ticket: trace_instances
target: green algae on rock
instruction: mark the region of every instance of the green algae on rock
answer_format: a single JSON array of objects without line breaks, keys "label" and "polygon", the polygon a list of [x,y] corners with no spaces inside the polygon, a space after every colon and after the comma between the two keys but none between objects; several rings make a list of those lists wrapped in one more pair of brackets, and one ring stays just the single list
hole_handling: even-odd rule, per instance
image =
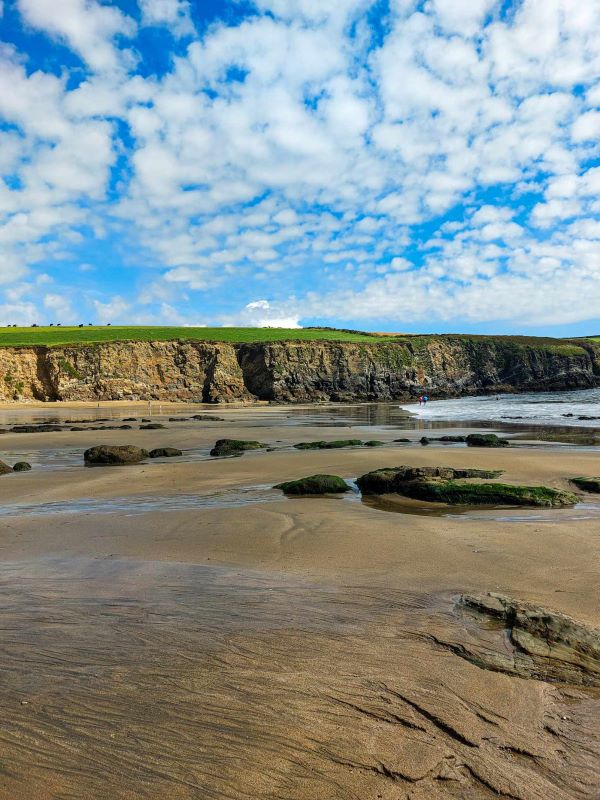
[{"label": "green algae on rock", "polygon": [[398,494],[414,499],[430,502],[444,503],[452,505],[504,505],[558,507],[575,505],[579,500],[573,493],[540,486],[527,486],[497,483],[467,483],[462,481],[472,478],[487,479],[497,478],[502,471],[495,471],[472,469],[456,469],[448,467],[416,467],[403,466],[394,468],[385,468],[367,473],[357,479],[357,484],[363,495]]},{"label": "green algae on rock", "polygon": [[301,442],[294,445],[295,449],[307,450],[330,449],[337,449],[355,446],[362,446],[363,444],[362,440],[354,439],[349,439],[345,440],[321,441]]},{"label": "green algae on rock", "polygon": [[241,455],[244,451],[262,449],[267,447],[267,445],[257,441],[245,440],[238,440],[225,438],[217,440],[214,447],[210,451],[210,456],[222,456]]},{"label": "green algae on rock", "polygon": [[16,463],[15,463],[13,467],[13,471],[16,472],[30,471],[32,468],[30,463],[25,461],[21,461]]},{"label": "green algae on rock", "polygon": [[496,478],[503,474],[501,470],[459,469],[448,467],[420,467],[401,466],[397,467],[385,468],[367,473],[357,479],[357,484],[363,494],[379,494],[402,493],[402,487],[409,482],[425,479],[440,478],[446,480],[452,480],[470,478],[491,479]]},{"label": "green algae on rock", "polygon": [[326,474],[319,474],[277,484],[274,488],[281,489],[285,494],[300,495],[316,495],[348,492],[350,488],[342,478],[338,476]]},{"label": "green algae on rock", "polygon": [[570,492],[539,486],[530,486],[495,483],[462,483],[452,480],[425,479],[405,483],[400,493],[411,498],[431,502],[439,502],[451,505],[506,505],[548,507],[558,507],[573,506],[578,502],[578,498]]},{"label": "green algae on rock", "polygon": [[600,493],[600,477],[576,477],[570,479],[572,483],[582,490],[592,493]]}]

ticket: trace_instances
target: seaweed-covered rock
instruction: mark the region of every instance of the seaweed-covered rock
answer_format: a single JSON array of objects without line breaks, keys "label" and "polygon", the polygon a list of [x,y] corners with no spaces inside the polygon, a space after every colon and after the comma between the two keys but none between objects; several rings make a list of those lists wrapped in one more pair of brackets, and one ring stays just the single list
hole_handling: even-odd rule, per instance
[{"label": "seaweed-covered rock", "polygon": [[380,447],[385,445],[385,442],[378,440],[369,440],[364,442],[364,446],[369,447]]},{"label": "seaweed-covered rock", "polygon": [[179,449],[172,447],[163,447],[159,448],[155,448],[149,452],[149,458],[174,457],[178,457],[183,455],[183,452]]},{"label": "seaweed-covered rock", "polygon": [[464,648],[458,654],[483,667],[537,679],[560,681],[591,686],[600,686],[600,630],[580,623],[561,613],[494,593],[479,595],[462,595],[459,602],[463,608],[501,621],[514,648],[512,653],[506,651],[506,638],[503,630],[501,645],[495,653],[487,646],[484,651],[472,652]]},{"label": "seaweed-covered rock", "polygon": [[405,438],[400,438],[392,440],[396,443],[411,443],[412,440],[409,438],[403,437]]},{"label": "seaweed-covered rock", "polygon": [[223,418],[215,415],[203,414],[198,414],[193,416],[189,419],[199,421],[227,421]]},{"label": "seaweed-covered rock", "polygon": [[571,478],[571,482],[584,491],[592,493],[600,493],[600,477],[592,477],[588,478],[584,477]]},{"label": "seaweed-covered rock", "polygon": [[323,474],[318,474],[278,484],[273,488],[282,489],[286,494],[299,495],[316,495],[347,492],[350,488],[341,477],[333,475]]},{"label": "seaweed-covered rock", "polygon": [[439,438],[439,441],[443,442],[452,443],[465,443],[467,438],[466,436],[460,435],[444,435]]},{"label": "seaweed-covered rock", "polygon": [[28,433],[51,432],[59,432],[63,430],[62,426],[50,424],[39,424],[37,425],[16,425],[11,428],[11,432],[16,433]]},{"label": "seaweed-covered rock", "polygon": [[304,450],[331,449],[337,449],[355,446],[360,446],[363,444],[362,440],[354,439],[349,439],[345,440],[321,441],[305,442],[301,442],[294,445],[294,448]]},{"label": "seaweed-covered rock", "polygon": [[21,461],[16,463],[13,465],[13,471],[15,472],[28,471],[32,469],[31,464],[25,461]]},{"label": "seaweed-covered rock", "polygon": [[508,447],[509,443],[507,440],[499,438],[496,434],[471,434],[466,437],[466,442],[468,447],[476,447],[495,448]]},{"label": "seaweed-covered rock", "polygon": [[119,465],[136,464],[148,458],[148,451],[144,449],[131,445],[102,445],[87,449],[84,453],[84,462],[88,465]]},{"label": "seaweed-covered rock", "polygon": [[528,486],[497,483],[461,483],[453,480],[431,479],[423,479],[403,484],[400,493],[410,498],[432,502],[438,502],[453,505],[501,505],[547,507],[557,507],[572,506],[578,502],[578,498],[572,493],[541,486]]},{"label": "seaweed-covered rock", "polygon": [[0,475],[8,474],[9,473],[13,472],[13,467],[12,469],[9,465],[2,461],[0,461]]},{"label": "seaweed-covered rock", "polygon": [[405,493],[401,490],[407,483],[424,479],[436,479],[453,480],[469,478],[494,479],[501,475],[503,471],[498,471],[471,469],[457,469],[449,467],[434,467],[424,466],[420,467],[401,466],[397,467],[385,468],[367,473],[357,479],[357,484],[363,494],[374,494]]},{"label": "seaweed-covered rock", "polygon": [[241,455],[244,451],[262,449],[267,446],[259,441],[227,439],[226,438],[217,440],[214,447],[210,452],[210,456],[222,456]]},{"label": "seaweed-covered rock", "polygon": [[150,423],[146,424],[143,424],[139,426],[140,430],[153,430],[164,429],[166,426],[160,423]]}]

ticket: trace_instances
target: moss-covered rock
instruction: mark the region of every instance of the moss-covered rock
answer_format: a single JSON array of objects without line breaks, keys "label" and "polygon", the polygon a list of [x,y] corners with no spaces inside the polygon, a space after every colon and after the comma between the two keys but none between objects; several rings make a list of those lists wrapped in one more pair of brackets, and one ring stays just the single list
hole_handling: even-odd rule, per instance
[{"label": "moss-covered rock", "polygon": [[14,472],[28,471],[32,469],[31,464],[25,461],[21,461],[14,464],[13,469]]},{"label": "moss-covered rock", "polygon": [[575,478],[571,478],[571,482],[584,491],[592,493],[600,493],[600,477],[577,477]]},{"label": "moss-covered rock", "polygon": [[466,437],[467,446],[472,447],[498,448],[510,446],[507,440],[499,438],[496,434],[471,434]]},{"label": "moss-covered rock", "polygon": [[349,439],[345,440],[321,441],[305,442],[301,442],[294,445],[296,449],[306,450],[329,449],[336,449],[357,446],[362,446],[363,444],[362,440],[354,439]]},{"label": "moss-covered rock", "polygon": [[163,447],[159,448],[155,448],[149,452],[149,458],[174,457],[178,457],[183,455],[183,452],[179,449],[172,447]]},{"label": "moss-covered rock", "polygon": [[166,427],[164,424],[158,423],[149,423],[147,424],[143,424],[139,426],[141,431],[142,430],[154,430],[163,429]]},{"label": "moss-covered rock", "polygon": [[318,474],[278,484],[274,488],[280,489],[287,494],[296,495],[316,495],[349,492],[349,487],[341,477],[333,475],[323,474]]},{"label": "moss-covered rock", "polygon": [[374,494],[405,493],[401,490],[407,483],[424,479],[436,479],[453,480],[469,478],[491,479],[499,477],[503,471],[496,471],[472,469],[456,469],[449,467],[419,467],[402,466],[398,467],[385,468],[369,472],[357,479],[357,484],[363,494]]},{"label": "moss-covered rock", "polygon": [[573,493],[540,486],[528,486],[497,483],[463,483],[451,480],[433,479],[425,479],[405,483],[400,494],[414,499],[456,505],[500,505],[550,507],[574,506],[579,500]]},{"label": "moss-covered rock", "polygon": [[210,453],[211,456],[227,456],[240,455],[245,451],[266,448],[267,445],[257,441],[245,440],[223,439],[218,439]]},{"label": "moss-covered rock", "polygon": [[148,458],[148,452],[144,449],[131,445],[114,446],[106,445],[91,447],[84,452],[84,462],[88,465],[121,465],[136,464]]},{"label": "moss-covered rock", "polygon": [[385,445],[385,442],[378,440],[369,440],[364,442],[364,446],[369,447],[380,447]]}]

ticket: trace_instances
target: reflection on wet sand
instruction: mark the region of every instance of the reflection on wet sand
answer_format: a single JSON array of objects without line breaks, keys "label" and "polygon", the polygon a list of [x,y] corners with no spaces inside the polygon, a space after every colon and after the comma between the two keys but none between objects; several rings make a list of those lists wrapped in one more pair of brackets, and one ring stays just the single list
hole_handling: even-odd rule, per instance
[{"label": "reflection on wet sand", "polygon": [[599,749],[595,691],[517,678],[479,668],[451,651],[465,642],[496,647],[486,632],[456,613],[452,596],[419,595],[358,585],[343,588],[249,571],[122,560],[49,559],[5,564],[0,569],[1,709],[0,799],[41,798],[228,798],[351,799],[520,798],[525,800],[597,797]]}]

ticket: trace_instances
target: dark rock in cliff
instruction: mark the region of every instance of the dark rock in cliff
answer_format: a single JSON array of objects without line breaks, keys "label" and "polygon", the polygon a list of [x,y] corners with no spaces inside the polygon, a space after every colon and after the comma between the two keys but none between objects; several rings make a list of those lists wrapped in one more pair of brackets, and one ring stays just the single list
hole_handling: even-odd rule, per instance
[{"label": "dark rock in cliff", "polygon": [[176,448],[170,447],[163,447],[159,448],[155,448],[149,452],[149,458],[172,457],[178,457],[183,455],[182,451]]},{"label": "dark rock in cliff", "polygon": [[466,437],[466,442],[468,447],[496,448],[507,447],[509,446],[509,442],[505,439],[501,439],[495,434],[471,434]]},{"label": "dark rock in cliff", "polygon": [[210,456],[222,456],[241,455],[244,451],[262,449],[268,446],[257,441],[226,439],[218,439],[214,447],[210,452]]},{"label": "dark rock in cliff", "polygon": [[323,474],[318,474],[278,484],[274,488],[281,489],[284,493],[294,495],[317,495],[337,493],[343,493],[349,491],[349,487],[341,477],[333,475]]},{"label": "dark rock in cliff", "polygon": [[136,464],[148,458],[148,451],[132,445],[103,445],[94,447],[87,449],[84,453],[84,462],[88,465],[119,465]]}]

